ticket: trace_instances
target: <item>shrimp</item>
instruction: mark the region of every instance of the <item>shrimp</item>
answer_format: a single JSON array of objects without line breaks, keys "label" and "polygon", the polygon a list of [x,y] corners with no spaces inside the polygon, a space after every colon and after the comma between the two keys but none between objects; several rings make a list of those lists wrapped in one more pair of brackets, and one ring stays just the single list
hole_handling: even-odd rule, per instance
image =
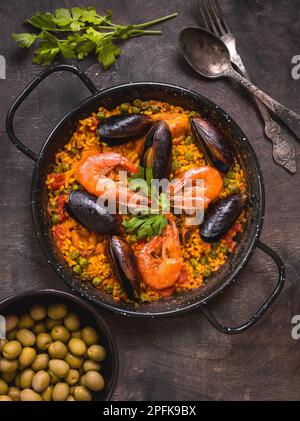
[{"label": "shrimp", "polygon": [[117,166],[131,173],[138,173],[139,171],[137,167],[128,159],[118,153],[112,152],[98,153],[94,150],[86,152],[79,162],[75,175],[76,178],[85,189],[90,193],[96,196],[105,196],[105,199],[112,201],[117,201],[121,204],[127,205],[130,201],[133,204],[141,203],[145,202],[145,197],[137,194],[127,188],[121,181],[119,182],[114,181],[111,173]]},{"label": "shrimp", "polygon": [[[188,182],[191,182],[191,186],[188,186],[184,191],[184,200],[193,198],[194,206],[198,204],[202,204],[205,210],[207,208],[210,202],[217,198],[221,191],[223,187],[223,181],[219,171],[209,166],[202,166],[202,167],[191,169],[186,172],[177,180],[172,185],[171,193],[173,201],[179,193]],[[202,188],[193,184],[198,180],[203,180],[204,182],[203,188]],[[185,202],[183,201],[182,209],[185,209]]]},{"label": "shrimp", "polygon": [[155,121],[160,120],[164,120],[168,125],[170,129],[172,136],[173,139],[176,139],[182,136],[186,135],[189,129],[189,120],[187,116],[187,115],[179,113],[163,112],[152,115],[153,120]]},{"label": "shrimp", "polygon": [[158,290],[162,290],[173,286],[179,277],[182,269],[183,261],[180,245],[179,236],[174,217],[170,215],[168,218],[170,223],[165,227],[162,235],[155,237],[143,247],[138,257],[138,266],[143,279],[146,284]]}]

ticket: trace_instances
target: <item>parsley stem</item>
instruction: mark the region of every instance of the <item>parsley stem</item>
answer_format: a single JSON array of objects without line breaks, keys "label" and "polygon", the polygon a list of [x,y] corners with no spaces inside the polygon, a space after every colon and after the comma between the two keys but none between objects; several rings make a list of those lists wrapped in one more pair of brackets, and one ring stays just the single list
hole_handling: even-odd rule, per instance
[{"label": "parsley stem", "polygon": [[177,17],[178,14],[177,13],[173,13],[173,14],[160,18],[155,20],[140,24],[134,25],[133,24],[134,29],[141,28],[143,28],[154,25],[158,23],[160,23],[167,20]]}]

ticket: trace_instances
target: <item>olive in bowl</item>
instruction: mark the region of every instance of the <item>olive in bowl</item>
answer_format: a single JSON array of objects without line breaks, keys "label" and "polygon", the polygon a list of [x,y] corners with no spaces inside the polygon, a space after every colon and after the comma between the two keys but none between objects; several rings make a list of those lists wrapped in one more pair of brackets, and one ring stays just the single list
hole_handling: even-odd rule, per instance
[{"label": "olive in bowl", "polygon": [[105,322],[92,306],[72,294],[54,290],[36,290],[15,295],[6,299],[0,303],[0,314],[6,318],[6,339],[1,341],[0,352],[0,400],[15,401],[19,400],[30,401],[64,401],[88,400],[103,401],[110,400],[117,381],[118,369],[118,355],[115,341]]}]

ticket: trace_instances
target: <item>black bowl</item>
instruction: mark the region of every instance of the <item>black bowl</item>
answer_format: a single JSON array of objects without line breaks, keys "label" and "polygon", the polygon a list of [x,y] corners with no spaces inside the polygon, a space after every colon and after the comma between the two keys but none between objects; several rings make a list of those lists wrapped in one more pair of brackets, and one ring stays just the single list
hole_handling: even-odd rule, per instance
[{"label": "black bowl", "polygon": [[103,391],[97,393],[93,393],[93,400],[98,401],[107,401],[111,399],[117,381],[119,365],[119,361],[117,348],[115,340],[106,323],[100,315],[95,310],[91,305],[71,294],[65,292],[49,289],[43,290],[33,290],[14,295],[0,302],[0,315],[4,316],[11,313],[19,315],[27,312],[32,305],[37,303],[47,305],[53,302],[65,303],[71,310],[78,314],[83,326],[88,325],[93,327],[99,334],[101,344],[106,348],[107,356],[102,367],[101,373],[105,380],[105,387]]}]

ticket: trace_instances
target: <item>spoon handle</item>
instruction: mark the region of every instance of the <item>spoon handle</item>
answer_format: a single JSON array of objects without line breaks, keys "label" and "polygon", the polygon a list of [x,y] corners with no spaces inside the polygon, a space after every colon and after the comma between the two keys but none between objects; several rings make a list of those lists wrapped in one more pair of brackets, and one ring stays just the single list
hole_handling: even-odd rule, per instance
[{"label": "spoon handle", "polygon": [[262,102],[289,127],[300,141],[300,115],[296,113],[288,108],[284,106],[261,90],[251,82],[245,78],[233,69],[230,69],[226,74],[226,76],[232,78],[238,82],[250,92],[254,95]]}]

